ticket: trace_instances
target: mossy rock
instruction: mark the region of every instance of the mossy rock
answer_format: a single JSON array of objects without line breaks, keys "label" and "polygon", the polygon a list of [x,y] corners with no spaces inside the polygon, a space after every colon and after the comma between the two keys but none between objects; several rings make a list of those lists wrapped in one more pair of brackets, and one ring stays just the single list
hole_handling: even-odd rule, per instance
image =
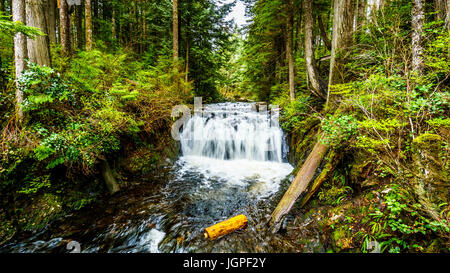
[{"label": "mossy rock", "polygon": [[346,225],[342,225],[344,226],[340,226],[332,233],[332,238],[335,243],[335,245],[338,249],[336,250],[344,250],[353,248],[352,243],[351,232],[349,232],[349,227]]},{"label": "mossy rock", "polygon": [[24,230],[30,231],[39,229],[43,227],[51,221],[58,217],[62,211],[62,205],[59,199],[59,197],[52,194],[44,194],[34,199],[30,205],[24,209],[23,213],[20,216],[19,224],[23,227]]},{"label": "mossy rock", "polygon": [[6,219],[6,215],[3,213],[1,213],[0,216],[0,245],[11,239],[17,231],[16,226],[15,228],[11,220]]}]

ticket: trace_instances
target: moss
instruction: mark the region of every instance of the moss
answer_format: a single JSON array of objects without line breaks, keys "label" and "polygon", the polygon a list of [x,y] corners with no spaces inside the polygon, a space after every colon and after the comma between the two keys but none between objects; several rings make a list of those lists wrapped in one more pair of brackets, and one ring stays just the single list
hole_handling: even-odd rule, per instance
[{"label": "moss", "polygon": [[352,244],[351,233],[348,225],[343,225],[341,226],[340,226],[333,232],[332,237],[333,241],[335,242],[335,246],[339,249],[336,250],[343,250],[352,248]]},{"label": "moss", "polygon": [[426,149],[435,148],[440,149],[442,139],[441,136],[434,134],[429,133],[425,133],[417,137],[413,140],[413,148],[418,149]]},{"label": "moss", "polygon": [[54,195],[50,194],[45,194],[38,197],[33,201],[31,205],[27,207],[21,215],[19,222],[23,229],[28,231],[35,230],[42,228],[52,220],[58,217],[62,211],[62,206],[60,201],[58,197]]},{"label": "moss", "polygon": [[0,216],[0,245],[12,238],[17,231],[13,224],[11,220],[6,219],[6,217],[5,213],[1,213]]}]

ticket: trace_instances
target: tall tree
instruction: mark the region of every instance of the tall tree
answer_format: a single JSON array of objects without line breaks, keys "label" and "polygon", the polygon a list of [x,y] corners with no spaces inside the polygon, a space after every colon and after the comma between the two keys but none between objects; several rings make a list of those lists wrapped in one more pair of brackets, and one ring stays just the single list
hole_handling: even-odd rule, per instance
[{"label": "tall tree", "polygon": [[69,11],[69,8],[67,3],[66,0],[59,0],[59,4],[60,26],[60,41],[62,48],[62,54],[65,56],[70,56],[71,54],[71,47],[72,47],[70,31],[71,27]]},{"label": "tall tree", "polygon": [[446,14],[446,6],[449,1],[447,0],[434,0],[434,7],[436,12],[435,17],[436,20],[445,20]]},{"label": "tall tree", "polygon": [[295,100],[295,75],[294,68],[293,35],[293,18],[294,0],[287,0],[288,2],[286,6],[287,7],[286,26],[286,57],[288,65],[288,74],[290,97],[291,101]]},{"label": "tall tree", "polygon": [[47,21],[47,26],[49,41],[54,44],[56,44],[56,0],[47,0],[47,8],[48,12]]},{"label": "tall tree", "polygon": [[305,61],[308,78],[311,84],[312,92],[317,96],[322,98],[326,98],[326,84],[320,79],[317,67],[316,68],[314,49],[313,41],[314,41],[313,33],[314,27],[313,13],[312,4],[313,0],[304,0],[304,13],[305,35]]},{"label": "tall tree", "polygon": [[84,33],[82,28],[83,20],[83,9],[82,5],[76,5],[75,8],[75,22],[76,34],[77,48],[80,50],[82,50],[84,43],[83,39]]},{"label": "tall tree", "polygon": [[[28,56],[31,62],[41,65],[51,66],[50,49],[49,45],[49,41],[48,35],[43,36],[39,36],[34,39],[27,38],[27,48]],[[45,0],[26,0],[26,21],[28,26],[39,28],[44,34],[48,34],[47,27],[46,13],[47,5]]]},{"label": "tall tree", "polygon": [[[15,34],[14,41],[15,65],[16,79],[21,77],[22,73],[26,66],[27,50],[27,41],[25,35],[19,32]],[[12,20],[15,22],[19,22],[26,23],[25,10],[25,0],[12,0]],[[23,113],[21,105],[23,102],[23,94],[19,87],[17,82],[16,91],[16,117],[18,122],[21,123],[23,119]]]},{"label": "tall tree", "polygon": [[178,60],[179,48],[179,41],[178,32],[179,28],[178,15],[178,0],[173,0],[173,57],[174,61]]},{"label": "tall tree", "polygon": [[[353,15],[354,7],[353,0],[334,0],[333,30],[332,39],[332,44],[330,66],[328,89],[329,89],[331,85],[344,82],[344,76],[343,61],[345,50],[352,44],[353,30],[353,22],[354,18]],[[330,90],[328,90],[327,99],[328,104]]]},{"label": "tall tree", "polygon": [[93,32],[92,13],[91,0],[85,0],[85,19],[86,45],[86,50],[88,51],[92,50],[93,44]]},{"label": "tall tree", "polygon": [[450,31],[450,1],[448,0],[446,2],[446,12],[445,23],[448,31]]},{"label": "tall tree", "polygon": [[411,12],[412,12],[411,16],[412,20],[411,22],[412,26],[412,70],[418,73],[418,74],[422,74],[424,64],[422,56],[423,52],[423,27],[425,16],[424,0],[414,0],[413,3]]}]

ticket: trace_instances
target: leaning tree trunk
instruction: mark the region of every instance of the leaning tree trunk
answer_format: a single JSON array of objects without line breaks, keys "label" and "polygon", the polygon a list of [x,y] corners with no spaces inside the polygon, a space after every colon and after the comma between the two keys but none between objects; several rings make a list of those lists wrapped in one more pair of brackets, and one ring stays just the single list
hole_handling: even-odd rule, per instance
[{"label": "leaning tree trunk", "polygon": [[[297,174],[294,180],[271,215],[269,223],[273,231],[277,231],[282,220],[289,212],[300,195],[307,193],[308,188],[318,168],[327,154],[329,147],[321,142],[324,135],[322,134],[319,138],[313,149]],[[335,0],[333,27],[332,50],[332,58],[333,62],[330,65],[330,83],[328,89],[333,84],[337,83],[339,77],[332,77],[333,73],[337,73],[338,69],[341,69],[339,60],[336,56],[336,52],[349,46],[351,42],[353,23],[352,0]],[[315,181],[310,191],[306,196],[302,205],[307,201],[323,182],[334,167],[328,165]],[[329,161],[333,166],[334,155]]]},{"label": "leaning tree trunk", "polygon": [[288,0],[287,11],[286,29],[287,33],[286,46],[286,56],[288,65],[289,75],[289,83],[290,97],[291,101],[295,100],[295,78],[294,65],[293,38],[293,0]]},{"label": "leaning tree trunk", "polygon": [[305,58],[306,68],[309,80],[312,88],[312,92],[317,96],[321,98],[326,98],[326,85],[320,80],[318,71],[315,62],[313,42],[313,31],[314,25],[313,21],[312,0],[305,0],[304,3],[305,32]]},{"label": "leaning tree trunk", "polygon": [[93,46],[93,30],[92,15],[91,0],[85,0],[85,22],[86,42],[86,49],[87,51],[91,51]]},{"label": "leaning tree trunk", "polygon": [[418,73],[419,75],[422,74],[424,64],[422,56],[423,52],[423,29],[425,14],[424,8],[424,4],[423,0],[414,0],[412,8],[412,49],[412,70]]},{"label": "leaning tree trunk", "polygon": [[[14,39],[15,66],[16,74],[16,79],[19,79],[21,77],[22,73],[26,66],[27,50],[27,42],[26,38],[24,34],[19,32],[15,34]],[[12,0],[12,20],[15,22],[19,21],[25,24],[26,23],[25,10],[25,0]],[[16,81],[16,116],[18,123],[21,123],[23,119],[23,113],[21,104],[23,103],[23,94],[19,87],[18,83]]]},{"label": "leaning tree trunk", "polygon": [[326,154],[328,150],[328,146],[318,141],[315,145],[313,149],[297,174],[295,178],[277,206],[273,212],[270,219],[269,223],[274,229],[274,231],[278,230],[279,225],[285,215],[287,215],[293,206],[300,195],[306,192],[309,184],[313,178],[317,169],[321,163]]},{"label": "leaning tree trunk", "polygon": [[[39,36],[34,39],[27,38],[28,56],[31,62],[41,65],[51,66],[50,50],[49,43],[49,39],[47,35],[43,36]],[[46,1],[42,0],[26,0],[26,17],[27,25],[38,28],[45,34],[48,34],[47,27],[46,12],[47,6]]]}]

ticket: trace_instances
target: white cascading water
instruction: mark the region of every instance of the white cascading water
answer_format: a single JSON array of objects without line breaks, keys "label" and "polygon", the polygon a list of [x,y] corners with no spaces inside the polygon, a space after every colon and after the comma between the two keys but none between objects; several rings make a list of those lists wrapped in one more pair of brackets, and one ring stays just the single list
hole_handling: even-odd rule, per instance
[{"label": "white cascading water", "polygon": [[185,171],[193,171],[202,173],[208,179],[223,179],[233,184],[245,185],[251,182],[258,182],[258,194],[263,195],[277,191],[280,180],[287,176],[293,169],[291,165],[284,162],[283,157],[285,153],[283,137],[283,133],[278,124],[273,122],[267,112],[255,112],[255,104],[245,103],[221,103],[204,106],[202,115],[194,115],[187,123],[180,136],[182,153],[181,162]]}]

